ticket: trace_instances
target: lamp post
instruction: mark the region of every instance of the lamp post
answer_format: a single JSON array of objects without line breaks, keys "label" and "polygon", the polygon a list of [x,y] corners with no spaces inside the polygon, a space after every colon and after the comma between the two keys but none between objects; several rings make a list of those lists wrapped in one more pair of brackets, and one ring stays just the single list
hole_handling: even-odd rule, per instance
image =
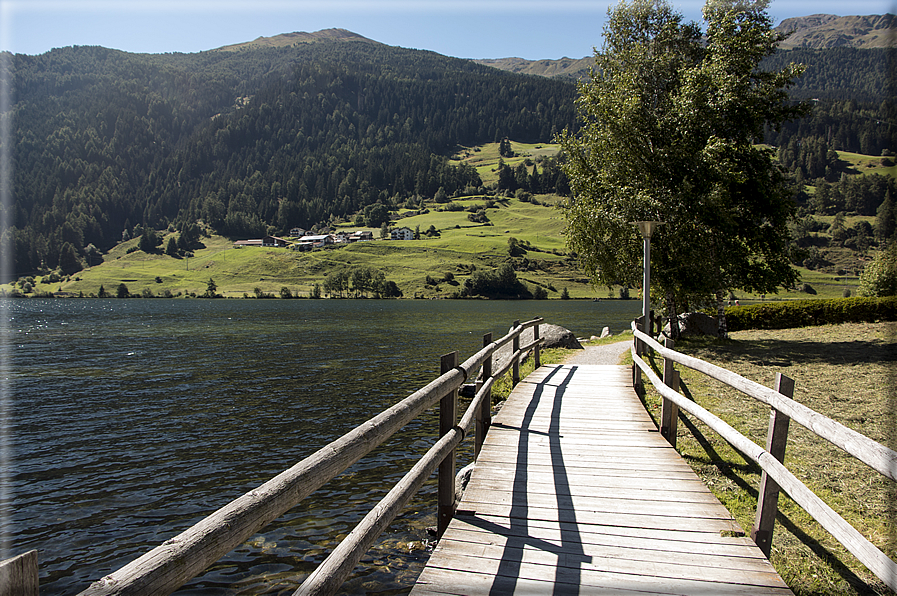
[{"label": "lamp post", "polygon": [[650,324],[649,320],[650,312],[650,242],[652,234],[658,225],[662,225],[665,222],[651,221],[637,221],[632,223],[638,227],[644,241],[644,267],[643,290],[643,316],[642,331],[646,334],[650,334]]}]

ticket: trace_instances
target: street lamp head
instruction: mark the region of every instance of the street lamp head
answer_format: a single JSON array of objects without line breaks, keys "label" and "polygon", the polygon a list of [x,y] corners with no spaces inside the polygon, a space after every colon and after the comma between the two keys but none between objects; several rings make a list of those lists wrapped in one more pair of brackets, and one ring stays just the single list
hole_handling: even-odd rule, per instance
[{"label": "street lamp head", "polygon": [[629,222],[638,227],[644,239],[650,239],[653,233],[658,225],[662,225],[666,222],[652,221],[637,221],[633,222]]}]

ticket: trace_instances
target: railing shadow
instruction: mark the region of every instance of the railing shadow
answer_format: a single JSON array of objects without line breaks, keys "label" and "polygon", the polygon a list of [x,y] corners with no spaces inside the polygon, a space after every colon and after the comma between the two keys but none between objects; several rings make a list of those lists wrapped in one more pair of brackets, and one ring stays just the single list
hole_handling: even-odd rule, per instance
[{"label": "railing shadow", "polygon": [[[490,595],[497,596],[513,592],[516,586],[523,560],[524,547],[529,546],[553,553],[568,563],[580,561],[587,562],[592,559],[585,555],[582,549],[566,467],[560,443],[560,413],[565,391],[576,369],[558,366],[536,385],[520,426],[515,475],[513,483],[513,496],[509,519],[509,527],[505,528],[474,516],[464,519],[469,523],[507,537],[495,579],[490,590]],[[541,401],[550,396],[552,400],[548,435],[553,478],[558,509],[564,512],[564,520],[558,519],[561,541],[560,545],[528,536],[527,522],[529,506],[527,492],[529,453],[529,426]],[[579,566],[566,569],[563,585],[558,581],[553,582],[555,591],[569,592],[570,584],[579,585]],[[552,386],[551,381],[560,374],[564,374],[558,385]]]}]

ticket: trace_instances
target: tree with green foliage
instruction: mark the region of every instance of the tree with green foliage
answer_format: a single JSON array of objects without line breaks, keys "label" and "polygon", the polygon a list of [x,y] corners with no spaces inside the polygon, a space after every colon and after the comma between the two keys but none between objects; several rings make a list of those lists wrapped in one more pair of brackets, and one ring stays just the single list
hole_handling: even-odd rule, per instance
[{"label": "tree with green foliage", "polygon": [[625,0],[610,11],[603,50],[596,52],[590,80],[580,83],[577,107],[582,126],[576,133],[566,129],[559,139],[567,159],[563,165],[574,195],[563,205],[567,221],[567,241],[596,285],[638,283],[642,275],[642,238],[632,222],[645,220],[664,221],[652,238],[652,288],[665,298],[667,314],[675,320],[678,304],[715,299],[719,309],[727,289],[738,288],[758,293],[774,293],[778,287],[792,285],[798,276],[791,266],[792,249],[787,224],[795,209],[783,174],[774,161],[772,151],[758,145],[766,126],[773,126],[802,113],[803,107],[790,104],[785,89],[803,70],[794,64],[771,72],[760,68],[761,60],[775,52],[781,36],[773,30],[764,0],[709,0],[704,8],[705,34],[697,23],[685,23],[665,0]]},{"label": "tree with green foliage", "polygon": [[491,298],[532,298],[531,294],[524,284],[520,282],[513,267],[509,263],[505,263],[493,272],[476,270],[465,281],[461,294],[463,296],[483,296]]},{"label": "tree with green foliage", "polygon": [[891,243],[885,250],[880,251],[872,261],[866,264],[860,276],[859,296],[876,297],[893,296],[897,295],[897,241]]},{"label": "tree with green foliage", "polygon": [[70,242],[65,242],[62,246],[59,257],[59,267],[65,275],[70,275],[79,271],[83,268],[81,263],[78,257],[77,252]]},{"label": "tree with green foliage", "polygon": [[[120,299],[126,298],[130,298],[130,293],[125,283],[120,283],[117,289],[116,297]],[[102,291],[102,286],[101,289]]]},{"label": "tree with green foliage", "polygon": [[165,254],[172,257],[176,257],[178,254],[178,239],[174,236],[170,236],[166,245]]},{"label": "tree with green foliage", "polygon": [[91,243],[84,247],[84,254],[87,259],[87,263],[88,267],[94,266],[93,265],[94,260],[100,258],[100,252],[94,244]]},{"label": "tree with green foliage", "polygon": [[146,253],[153,253],[160,242],[155,231],[148,227],[144,229],[143,228],[138,245],[140,250]]},{"label": "tree with green foliage", "polygon": [[879,243],[883,244],[893,237],[897,228],[897,207],[895,204],[892,193],[888,189],[885,199],[878,208],[876,212],[875,227],[875,236]]},{"label": "tree with green foliage", "polygon": [[209,298],[216,298],[220,296],[217,293],[217,285],[213,278],[210,277],[207,283],[207,288],[205,293],[202,297]]},{"label": "tree with green foliage", "polygon": [[384,223],[389,223],[389,212],[386,206],[380,203],[367,206],[364,210],[364,217],[366,226],[374,228],[379,228]]}]

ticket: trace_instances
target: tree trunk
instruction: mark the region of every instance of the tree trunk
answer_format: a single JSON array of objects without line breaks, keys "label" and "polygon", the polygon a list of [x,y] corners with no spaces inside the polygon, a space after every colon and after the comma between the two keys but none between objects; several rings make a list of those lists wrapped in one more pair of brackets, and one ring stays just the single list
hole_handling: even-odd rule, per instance
[{"label": "tree trunk", "polygon": [[721,290],[716,293],[718,320],[718,337],[722,339],[728,339],[728,334],[725,311],[724,294]]},{"label": "tree trunk", "polygon": [[675,299],[671,291],[666,293],[666,310],[670,325],[670,338],[675,341],[679,339],[680,335],[680,330],[678,320],[678,312],[677,314]]}]

